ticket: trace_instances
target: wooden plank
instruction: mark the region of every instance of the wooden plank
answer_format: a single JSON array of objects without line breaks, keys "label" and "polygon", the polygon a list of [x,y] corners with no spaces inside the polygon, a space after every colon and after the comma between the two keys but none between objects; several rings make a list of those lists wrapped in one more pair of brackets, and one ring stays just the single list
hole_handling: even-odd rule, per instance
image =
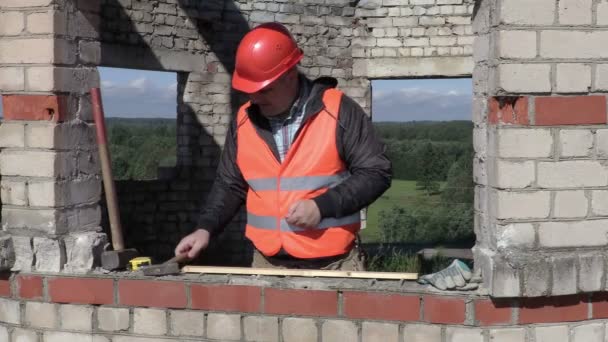
[{"label": "wooden plank", "polygon": [[289,269],[250,268],[242,267],[227,267],[205,266],[183,266],[182,273],[220,274],[257,275],[290,276],[315,277],[350,278],[383,279],[408,280],[418,280],[418,273],[377,272],[348,271],[328,270]]}]

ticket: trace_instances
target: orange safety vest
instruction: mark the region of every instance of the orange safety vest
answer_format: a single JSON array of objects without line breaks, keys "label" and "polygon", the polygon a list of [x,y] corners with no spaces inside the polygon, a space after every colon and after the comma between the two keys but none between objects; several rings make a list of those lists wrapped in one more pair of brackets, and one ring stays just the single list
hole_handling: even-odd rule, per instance
[{"label": "orange safety vest", "polygon": [[346,253],[352,248],[356,235],[360,228],[360,212],[340,218],[324,218],[316,228],[307,229],[288,224],[285,219],[290,206],[297,201],[317,197],[350,176],[345,164],[340,157],[336,144],[336,132],[339,109],[342,93],[335,89],[327,89],[323,96],[324,107],[318,114],[306,121],[300,129],[299,134],[290,147],[282,163],[277,160],[269,146],[258,134],[247,113],[249,102],[242,106],[237,115],[237,164],[249,186],[246,202],[247,212],[246,236],[251,240],[257,249],[267,256],[273,256],[283,248],[288,254],[297,258],[315,258],[335,256]]}]

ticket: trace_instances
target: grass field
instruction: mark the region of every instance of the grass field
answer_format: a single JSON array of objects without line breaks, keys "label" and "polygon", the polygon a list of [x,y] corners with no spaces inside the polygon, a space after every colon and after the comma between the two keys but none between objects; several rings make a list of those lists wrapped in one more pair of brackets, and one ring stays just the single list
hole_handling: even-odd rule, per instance
[{"label": "grass field", "polygon": [[[388,211],[394,205],[396,205],[412,209],[421,206],[435,206],[439,200],[439,195],[434,195],[428,196],[425,191],[416,189],[416,181],[396,180],[394,179],[390,188],[375,202],[368,208],[367,215],[367,227],[361,231],[361,237],[363,242],[380,242],[380,238],[378,226],[378,220],[380,211],[384,210]],[[441,186],[445,185],[442,181]]]}]

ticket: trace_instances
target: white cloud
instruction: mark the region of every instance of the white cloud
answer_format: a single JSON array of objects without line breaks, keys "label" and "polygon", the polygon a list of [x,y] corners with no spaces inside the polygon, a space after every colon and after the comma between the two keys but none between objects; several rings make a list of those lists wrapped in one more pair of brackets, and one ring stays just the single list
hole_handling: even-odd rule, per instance
[{"label": "white cloud", "polygon": [[104,107],[108,116],[132,117],[176,117],[177,97],[177,81],[170,84],[158,84],[145,77],[138,77],[120,83],[116,83],[112,81],[101,81],[104,93]]},{"label": "white cloud", "polygon": [[426,89],[415,87],[411,87],[409,88],[404,88],[397,90],[400,92],[407,94],[426,93],[434,93],[435,91],[431,89]]},{"label": "white cloud", "polygon": [[149,83],[149,81],[144,77],[143,77],[136,79],[132,80],[128,83],[128,87],[136,89],[140,91],[144,91],[146,88],[150,86]]},{"label": "white cloud", "polygon": [[177,91],[177,81],[173,83],[163,87],[162,90],[162,94],[159,95],[164,99],[170,99],[175,102],[176,101]]},{"label": "white cloud", "polygon": [[388,92],[386,91],[381,90],[377,91],[373,91],[372,96],[376,99],[380,99],[387,95]]},{"label": "white cloud", "polygon": [[101,81],[101,87],[104,88],[111,88],[115,86],[115,83],[114,83],[110,81]]}]

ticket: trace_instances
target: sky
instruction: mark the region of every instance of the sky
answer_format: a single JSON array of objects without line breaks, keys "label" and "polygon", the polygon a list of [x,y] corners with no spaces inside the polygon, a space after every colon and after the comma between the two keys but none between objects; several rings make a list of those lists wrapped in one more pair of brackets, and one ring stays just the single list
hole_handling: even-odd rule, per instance
[{"label": "sky", "polygon": [[[372,116],[374,121],[412,121],[429,120],[433,121],[454,120],[471,120],[472,81],[469,77],[462,79],[421,79],[399,80],[372,80]],[[104,109],[106,117],[121,117],[176,118],[176,97],[177,73],[109,68],[99,68]],[[2,109],[0,103],[0,114]]]},{"label": "sky", "polygon": [[398,80],[378,80],[372,81],[372,115],[373,121],[414,121],[429,120],[433,121],[472,120],[472,81],[470,77],[460,79],[420,79]]},{"label": "sky", "polygon": [[140,70],[109,68],[99,68],[102,95],[105,117],[129,117],[176,118],[177,74],[172,72],[144,71]]}]

